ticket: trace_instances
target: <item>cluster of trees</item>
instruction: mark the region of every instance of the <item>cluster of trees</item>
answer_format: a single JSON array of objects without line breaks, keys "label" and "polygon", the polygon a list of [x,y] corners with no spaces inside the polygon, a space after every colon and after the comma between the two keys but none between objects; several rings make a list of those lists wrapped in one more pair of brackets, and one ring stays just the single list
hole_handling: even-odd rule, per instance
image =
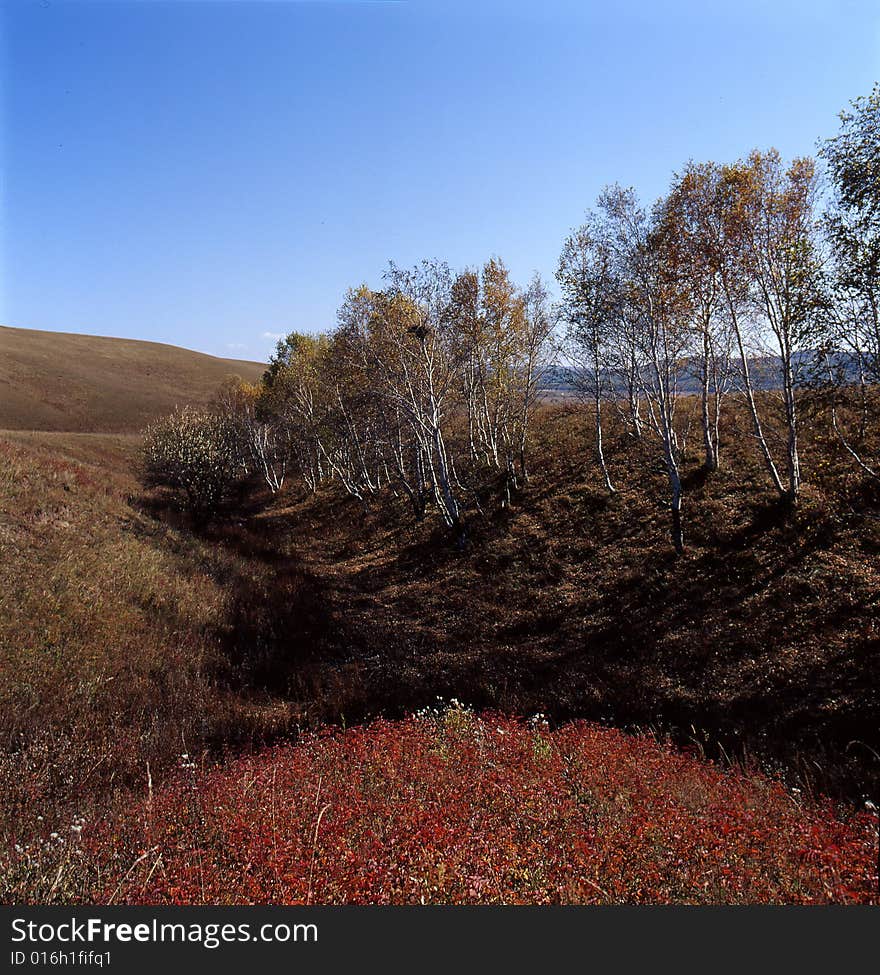
[{"label": "cluster of trees", "polygon": [[[746,405],[755,443],[774,489],[790,504],[797,500],[801,485],[799,446],[801,399],[805,391],[822,387],[831,396],[834,429],[846,450],[867,474],[878,476],[858,450],[870,418],[870,386],[877,381],[880,362],[878,311],[880,275],[880,87],[843,114],[841,133],[822,146],[832,189],[823,213],[816,163],[807,157],[785,165],[777,151],[755,152],[734,164],[689,163],[650,210],[641,207],[633,191],[616,186],[606,189],[584,223],[565,242],[558,268],[567,357],[578,365],[574,379],[593,402],[596,459],[608,491],[615,491],[603,449],[603,403],[610,401],[623,411],[633,437],[652,442],[668,477],[674,546],[682,551],[682,429],[675,416],[682,405],[681,385],[698,386],[705,470],[716,471],[720,463],[720,416],[726,396],[736,392]],[[858,386],[863,416],[855,442],[843,427],[836,406],[837,396]],[[785,431],[782,438],[768,436],[768,428]]]},{"label": "cluster of trees", "polygon": [[[640,206],[633,192],[616,186],[606,190],[585,224],[566,239],[558,270],[569,355],[584,365],[580,373],[595,399],[596,452],[607,488],[614,491],[602,448],[602,399],[623,392],[633,435],[652,438],[668,476],[675,548],[682,550],[680,436],[676,420],[682,381],[696,376],[700,390],[702,435],[708,472],[720,466],[720,416],[725,395],[737,387],[747,403],[756,441],[775,489],[794,502],[800,489],[797,389],[802,371],[817,346],[822,320],[821,254],[814,215],[816,172],[812,160],[798,158],[787,168],[774,150],[731,165],[689,164],[649,212]],[[775,367],[787,437],[781,459],[777,460],[766,435],[750,366],[755,359]]]},{"label": "cluster of trees", "polygon": [[[556,273],[562,300],[552,309],[540,277],[519,289],[499,259],[455,275],[445,263],[427,262],[407,271],[392,264],[380,292],[362,286],[347,293],[332,333],[314,336],[293,334],[280,343],[260,386],[229,383],[210,412],[182,411],[150,428],[144,449],[149,480],[180,490],[194,510],[214,508],[237,479],[258,475],[277,493],[291,474],[312,489],[332,478],[355,498],[405,496],[419,521],[432,506],[459,539],[465,535],[465,516],[493,484],[503,505],[526,479],[528,433],[548,370],[556,355],[592,407],[597,465],[608,492],[616,490],[602,444],[606,410],[622,413],[633,442],[651,446],[668,478],[673,545],[683,551],[682,478],[683,445],[695,401],[699,408],[704,469],[711,474],[721,465],[720,419],[728,396],[741,396],[769,482],[786,502],[796,503],[801,485],[799,437],[804,390],[821,387],[830,399],[833,428],[845,450],[868,476],[880,477],[864,453],[880,358],[880,86],[842,115],[841,132],[821,147],[830,180],[823,211],[816,162],[806,157],[786,165],[776,151],[756,152],[733,164],[689,163],[652,208],[642,207],[632,190],[612,185],[564,244]],[[858,422],[837,406],[855,390],[859,398]]]},{"label": "cluster of trees", "polygon": [[[199,431],[199,442],[216,437],[235,446],[211,456],[195,447],[183,463],[209,464],[223,456],[221,479],[228,490],[236,478],[260,474],[272,492],[280,490],[291,471],[312,490],[331,477],[355,498],[405,496],[419,521],[432,506],[458,538],[464,538],[466,508],[478,505],[488,485],[494,485],[504,505],[527,479],[527,440],[545,372],[552,360],[554,324],[545,287],[538,276],[525,289],[515,286],[501,260],[491,259],[480,269],[454,274],[444,262],[425,262],[412,269],[390,268],[381,292],[362,286],[347,292],[333,333],[315,336],[291,334],[278,347],[259,388],[233,381],[222,390],[210,414],[185,411],[165,419],[147,431],[145,454],[149,480],[181,490],[191,508],[216,506],[224,493],[206,476],[185,480],[180,473],[180,437]],[[196,500],[191,492],[211,482],[211,490]]]}]

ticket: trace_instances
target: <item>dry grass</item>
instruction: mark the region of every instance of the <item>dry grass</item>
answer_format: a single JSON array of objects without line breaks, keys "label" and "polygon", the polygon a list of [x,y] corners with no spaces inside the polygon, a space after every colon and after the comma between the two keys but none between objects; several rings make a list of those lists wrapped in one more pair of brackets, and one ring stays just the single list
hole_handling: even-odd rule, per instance
[{"label": "dry grass", "polygon": [[266,582],[266,568],[142,512],[130,501],[138,489],[130,471],[135,442],[132,438],[73,434],[11,434],[0,439],[0,709],[0,833],[17,837],[101,808],[116,791],[143,787],[149,763],[158,778],[180,752],[252,734],[258,738],[275,719],[273,710],[237,700],[219,685],[229,668],[224,654],[238,579]]},{"label": "dry grass", "polygon": [[257,381],[266,367],[260,363],[222,359],[171,346],[141,341],[23,329],[0,326],[0,429],[17,429],[96,432],[138,432],[149,422],[185,403],[205,405],[227,375],[236,374],[248,381]]}]

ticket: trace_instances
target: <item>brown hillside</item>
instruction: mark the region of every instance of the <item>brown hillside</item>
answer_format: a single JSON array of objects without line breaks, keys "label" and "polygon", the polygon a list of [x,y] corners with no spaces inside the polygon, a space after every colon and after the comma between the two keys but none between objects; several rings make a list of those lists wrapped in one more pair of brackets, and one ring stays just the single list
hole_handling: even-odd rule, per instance
[{"label": "brown hillside", "polygon": [[745,413],[730,403],[723,431],[724,466],[715,476],[702,477],[695,447],[686,462],[686,554],[678,559],[671,549],[663,472],[616,428],[605,443],[619,494],[608,499],[594,469],[589,419],[575,410],[551,408],[539,418],[533,443],[531,483],[507,511],[486,507],[470,521],[470,543],[460,552],[436,522],[416,526],[403,503],[362,506],[329,487],[310,497],[291,492],[243,523],[228,521],[214,530],[226,548],[252,557],[260,552],[275,576],[269,593],[240,582],[233,651],[256,687],[278,691],[305,719],[332,720],[403,714],[427,705],[436,696],[518,714],[544,713],[556,721],[584,717],[617,725],[674,729],[678,738],[723,760],[727,754],[783,765],[818,790],[876,794],[878,778],[880,573],[876,490],[865,484],[817,419],[804,417],[802,462],[807,481],[797,510],[787,510],[773,495],[751,446]]},{"label": "brown hillside", "polygon": [[178,405],[207,403],[225,377],[234,373],[251,382],[259,378],[265,367],[259,363],[219,358],[173,346],[149,342],[15,328],[0,326],[0,428],[84,432],[137,432],[157,416],[168,412]]}]

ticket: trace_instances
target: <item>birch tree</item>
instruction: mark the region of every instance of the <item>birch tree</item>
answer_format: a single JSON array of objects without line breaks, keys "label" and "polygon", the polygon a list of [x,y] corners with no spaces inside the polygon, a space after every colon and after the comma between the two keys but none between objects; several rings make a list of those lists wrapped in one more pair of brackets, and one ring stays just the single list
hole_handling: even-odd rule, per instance
[{"label": "birch tree", "polygon": [[[842,112],[840,133],[823,144],[821,154],[827,163],[833,192],[822,221],[831,257],[828,279],[827,330],[825,345],[825,365],[832,394],[831,407],[832,426],[844,449],[862,471],[875,479],[880,479],[880,468],[866,459],[863,443],[869,424],[876,419],[876,385],[880,380],[880,85],[876,85],[870,95],[853,101],[850,110]],[[859,396],[858,422],[854,431],[849,433],[839,413],[837,399],[855,384]]]},{"label": "birch tree", "polygon": [[392,264],[387,275],[391,314],[377,322],[395,349],[396,356],[385,373],[386,387],[393,404],[408,412],[412,428],[422,447],[434,501],[445,523],[463,541],[466,533],[460,496],[460,487],[448,441],[449,414],[459,385],[460,351],[451,314],[452,275],[446,263],[426,261],[407,271]]},{"label": "birch tree", "polygon": [[[463,541],[465,533],[460,487],[448,441],[449,413],[459,386],[461,347],[452,324],[451,307],[452,276],[447,265],[437,262],[426,262],[407,271],[392,264],[387,276],[389,287],[377,294],[363,288],[349,294],[341,311],[338,338],[361,356],[365,375],[362,381],[377,399],[386,428],[390,415],[400,419],[417,445],[412,453],[415,469],[420,471],[413,480],[417,485],[422,477],[430,487],[431,497],[447,526]],[[406,452],[402,442],[397,456],[402,459]]]},{"label": "birch tree", "polygon": [[742,162],[720,166],[716,174],[715,189],[706,207],[704,227],[719,270],[719,280],[727,319],[731,329],[739,362],[737,381],[747,406],[754,438],[771,482],[781,496],[786,493],[764,429],[752,368],[753,356],[758,354],[757,323],[752,313],[751,284],[745,269],[744,197],[749,179],[748,167]]},{"label": "birch tree", "polygon": [[467,414],[469,450],[472,458],[502,473],[504,502],[509,502],[511,491],[527,480],[526,447],[529,427],[538,401],[540,386],[549,364],[553,323],[549,313],[547,291],[538,275],[523,292],[511,282],[507,269],[499,259],[493,257],[479,272],[467,271],[457,277],[452,285],[450,313],[459,352],[462,393]]},{"label": "birch tree", "polygon": [[772,150],[766,153],[753,152],[742,170],[738,215],[742,268],[750,286],[751,307],[757,321],[761,352],[774,357],[777,363],[786,434],[785,453],[787,478],[785,485],[777,484],[786,500],[793,503],[797,500],[801,481],[799,446],[798,388],[805,368],[815,355],[819,337],[820,257],[817,246],[815,209],[817,183],[814,161],[808,158],[795,159],[786,169],[778,152]]},{"label": "birch tree", "polygon": [[603,234],[612,256],[614,275],[620,286],[620,316],[627,326],[619,332],[634,343],[632,350],[624,343],[618,349],[618,355],[625,360],[632,358],[638,363],[636,379],[646,407],[646,423],[656,437],[669,485],[672,543],[678,554],[684,551],[682,516],[683,490],[680,469],[680,452],[675,423],[678,403],[678,385],[683,362],[688,353],[691,333],[686,324],[691,311],[687,305],[687,293],[680,288],[672,269],[673,263],[658,215],[662,208],[656,208],[650,215],[640,206],[633,190],[612,186],[599,197],[598,206],[605,224]]},{"label": "birch tree", "polygon": [[550,310],[548,289],[540,275],[536,272],[522,296],[523,304],[522,329],[519,346],[520,361],[517,367],[519,410],[517,426],[519,470],[523,481],[528,481],[527,448],[529,432],[535,412],[540,402],[542,388],[554,364],[555,348],[555,322]]},{"label": "birch tree", "polygon": [[628,389],[632,417],[641,435],[641,421],[636,404],[645,403],[645,423],[655,438],[668,480],[672,544],[679,554],[684,549],[679,441],[675,425],[680,375],[689,345],[687,294],[674,273],[674,255],[663,220],[662,204],[649,214],[639,204],[633,190],[614,185],[605,190],[598,200],[597,211],[588,215],[587,222],[565,241],[557,275],[562,291],[570,354],[583,365],[593,403],[597,457],[607,490],[614,490],[604,455],[602,421],[603,400],[606,390],[614,397],[615,387],[606,381],[608,376],[617,376]]},{"label": "birch tree", "polygon": [[330,472],[326,459],[327,452],[325,443],[328,432],[328,398],[324,372],[329,354],[330,341],[326,335],[313,336],[291,333],[283,343],[279,343],[279,355],[274,357],[264,378],[262,397],[264,409],[273,416],[287,445],[289,462],[293,464],[309,490],[315,491],[318,485]]},{"label": "birch tree", "polygon": [[723,277],[727,255],[714,223],[719,169],[715,164],[690,164],[673,181],[669,194],[662,203],[660,216],[667,254],[680,286],[688,295],[687,307],[692,311],[691,325],[695,339],[691,362],[700,387],[700,412],[704,454],[704,469],[711,473],[719,468],[720,444],[720,423],[723,400],[733,384],[732,346],[734,341],[730,313],[726,300]]},{"label": "birch tree", "polygon": [[267,406],[263,387],[250,384],[236,377],[222,386],[214,401],[214,409],[226,418],[235,436],[238,446],[238,461],[243,475],[257,474],[273,494],[277,494],[283,487],[290,457],[290,442],[286,428]]},{"label": "birch tree", "polygon": [[608,386],[615,341],[620,342],[622,288],[614,263],[614,256],[610,241],[606,239],[606,228],[596,213],[588,213],[586,222],[565,240],[556,275],[562,294],[561,312],[566,325],[565,340],[565,356],[573,366],[573,381],[577,390],[592,403],[596,458],[606,488],[611,495],[616,491],[606,462],[603,427],[603,399],[614,390]]}]

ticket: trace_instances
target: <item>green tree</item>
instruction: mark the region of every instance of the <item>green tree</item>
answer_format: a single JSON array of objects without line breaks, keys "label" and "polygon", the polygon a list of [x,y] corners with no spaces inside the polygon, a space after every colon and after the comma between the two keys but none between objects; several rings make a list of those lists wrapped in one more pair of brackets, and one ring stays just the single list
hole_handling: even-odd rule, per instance
[{"label": "green tree", "polygon": [[271,387],[280,373],[288,366],[299,358],[301,354],[306,353],[313,348],[315,341],[314,337],[303,333],[292,331],[285,337],[277,342],[275,353],[270,357],[268,369],[263,373],[263,382],[265,386]]},{"label": "green tree", "polygon": [[[871,93],[852,102],[850,110],[842,112],[840,133],[823,143],[820,152],[827,164],[832,187],[832,195],[823,220],[831,261],[828,275],[826,352],[825,364],[832,393],[832,424],[843,446],[863,471],[878,479],[880,474],[864,460],[858,441],[863,439],[870,416],[871,397],[869,387],[880,381],[880,87],[878,83]],[[852,385],[853,377],[857,382],[861,403],[859,430],[855,435],[844,431],[837,408],[837,398],[845,388]]]}]

